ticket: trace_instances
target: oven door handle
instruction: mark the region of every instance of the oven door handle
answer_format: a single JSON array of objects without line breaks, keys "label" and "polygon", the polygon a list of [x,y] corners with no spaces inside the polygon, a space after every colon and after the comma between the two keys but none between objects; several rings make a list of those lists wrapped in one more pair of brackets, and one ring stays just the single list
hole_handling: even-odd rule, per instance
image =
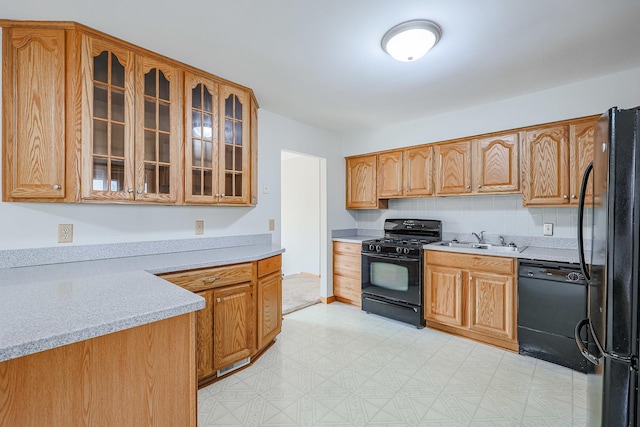
[{"label": "oven door handle", "polygon": [[422,260],[419,258],[408,258],[392,257],[380,255],[366,253],[362,253],[362,255],[371,258],[379,259],[388,261],[395,260],[399,260],[403,262],[419,262]]}]

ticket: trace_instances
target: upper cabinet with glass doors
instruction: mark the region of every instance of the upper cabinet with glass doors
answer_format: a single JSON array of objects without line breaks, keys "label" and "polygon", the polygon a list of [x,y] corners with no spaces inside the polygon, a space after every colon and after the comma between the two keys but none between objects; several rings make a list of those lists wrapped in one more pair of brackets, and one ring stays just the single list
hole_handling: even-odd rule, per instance
[{"label": "upper cabinet with glass doors", "polygon": [[197,204],[236,204],[245,205],[250,203],[250,169],[249,98],[247,93],[215,81],[187,72],[185,76],[185,104],[187,108],[185,115],[185,202]]}]

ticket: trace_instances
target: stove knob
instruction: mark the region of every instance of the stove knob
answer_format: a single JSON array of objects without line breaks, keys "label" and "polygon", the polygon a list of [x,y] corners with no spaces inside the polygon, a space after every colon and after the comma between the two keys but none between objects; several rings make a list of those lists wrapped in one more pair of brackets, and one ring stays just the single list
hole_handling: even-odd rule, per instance
[{"label": "stove knob", "polygon": [[404,248],[404,254],[409,254],[410,250],[409,248]]},{"label": "stove knob", "polygon": [[396,251],[398,254],[402,253],[402,248],[400,247],[396,247]]},{"label": "stove knob", "polygon": [[375,249],[375,246],[372,244],[369,244],[368,248],[371,252],[372,251]]},{"label": "stove knob", "polygon": [[375,248],[376,252],[381,252],[381,247],[380,245],[376,245]]}]

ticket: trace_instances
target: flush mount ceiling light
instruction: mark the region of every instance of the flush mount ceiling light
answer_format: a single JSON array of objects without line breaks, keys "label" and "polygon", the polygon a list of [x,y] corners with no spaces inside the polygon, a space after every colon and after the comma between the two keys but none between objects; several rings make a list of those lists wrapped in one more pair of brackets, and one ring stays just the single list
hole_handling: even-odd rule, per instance
[{"label": "flush mount ceiling light", "polygon": [[441,28],[435,23],[428,20],[413,20],[404,22],[393,27],[383,36],[381,43],[382,49],[395,59],[402,62],[412,62],[422,57],[437,43],[441,36]]}]

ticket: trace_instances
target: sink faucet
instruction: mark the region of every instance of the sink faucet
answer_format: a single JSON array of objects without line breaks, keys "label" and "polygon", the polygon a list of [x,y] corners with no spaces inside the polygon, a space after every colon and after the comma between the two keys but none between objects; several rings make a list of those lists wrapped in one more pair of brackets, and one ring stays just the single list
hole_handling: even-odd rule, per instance
[{"label": "sink faucet", "polygon": [[502,246],[506,246],[506,243],[503,236],[499,236],[499,240],[500,240]]},{"label": "sink faucet", "polygon": [[474,232],[470,233],[479,241],[477,242],[482,244],[485,243],[484,238],[484,232],[486,231],[482,231],[478,234]]}]

